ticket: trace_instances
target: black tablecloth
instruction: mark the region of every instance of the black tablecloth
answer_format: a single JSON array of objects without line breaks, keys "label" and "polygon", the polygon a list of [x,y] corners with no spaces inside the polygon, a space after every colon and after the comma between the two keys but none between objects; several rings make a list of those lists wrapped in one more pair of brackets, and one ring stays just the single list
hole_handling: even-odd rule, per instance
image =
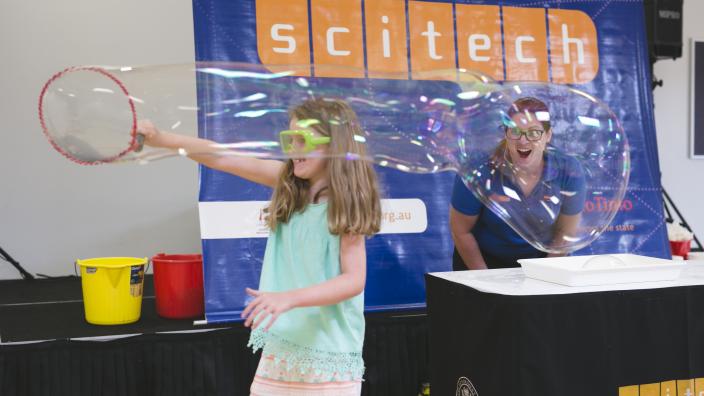
[{"label": "black tablecloth", "polygon": [[227,326],[207,325],[194,327],[192,319],[165,319],[157,316],[152,275],[146,275],[144,283],[143,299],[140,318],[137,322],[131,324],[102,326],[89,324],[85,319],[81,283],[79,277],[69,277],[29,281],[21,280],[0,281],[0,339],[3,343],[105,336],[132,334],[149,334],[170,331],[188,331]]},{"label": "black tablecloth", "polygon": [[[18,280],[0,281],[0,338],[4,344],[0,346],[0,396],[42,396],[46,395],[87,396],[190,396],[197,395],[238,396],[247,394],[259,357],[246,347],[250,331],[239,322],[209,326],[193,326],[192,320],[172,320],[160,318],[156,314],[151,277],[145,278],[145,290],[140,321],[132,324],[115,326],[97,326],[88,324],[84,319],[80,280],[75,278],[27,281]],[[424,310],[417,311],[374,313],[366,315],[366,334],[363,354],[366,370],[362,391],[363,396],[415,395],[423,382],[428,382],[427,318]],[[107,341],[84,340],[76,341],[76,337],[94,337],[129,334],[141,334]],[[201,330],[208,327],[227,327],[204,332],[190,333],[184,331]]]},{"label": "black tablecloth", "polygon": [[[704,375],[704,286],[675,287],[671,288],[537,296],[511,296],[480,292],[470,287],[431,275],[426,275],[430,337],[432,393],[438,395],[556,395],[584,396],[623,395],[644,396],[643,390],[654,388],[639,384],[657,384],[659,389],[673,396],[678,393],[670,386],[680,379],[680,388]],[[692,385],[691,394],[696,394]]]}]

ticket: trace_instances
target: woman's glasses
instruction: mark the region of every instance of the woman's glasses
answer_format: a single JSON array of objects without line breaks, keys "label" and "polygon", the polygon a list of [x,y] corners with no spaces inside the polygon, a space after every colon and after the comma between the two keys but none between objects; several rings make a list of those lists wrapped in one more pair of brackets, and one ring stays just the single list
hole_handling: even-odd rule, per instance
[{"label": "woman's glasses", "polygon": [[536,141],[540,139],[545,131],[541,129],[534,129],[532,128],[528,130],[524,131],[517,127],[507,127],[505,133],[507,138],[511,140],[520,140],[521,136],[525,136],[528,141]]},{"label": "woman's glasses", "polygon": [[280,142],[283,153],[289,154],[294,152],[306,154],[312,152],[318,145],[330,143],[330,137],[322,136],[317,136],[312,132],[308,130],[285,130],[280,132]]}]

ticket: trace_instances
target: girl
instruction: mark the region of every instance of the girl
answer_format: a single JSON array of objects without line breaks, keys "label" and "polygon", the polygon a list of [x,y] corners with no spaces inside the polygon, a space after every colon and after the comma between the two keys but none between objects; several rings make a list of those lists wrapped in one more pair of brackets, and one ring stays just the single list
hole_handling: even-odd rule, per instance
[{"label": "girl", "polygon": [[360,395],[363,370],[362,349],[365,328],[363,295],[366,273],[365,237],[379,232],[381,217],[380,200],[375,172],[370,162],[345,159],[366,155],[359,123],[352,109],[342,100],[312,99],[290,110],[290,130],[280,133],[284,150],[302,154],[313,151],[315,155],[280,161],[213,155],[212,141],[160,132],[148,121],[139,122],[138,132],[144,136],[146,145],[175,149],[182,148],[192,153],[191,158],[211,168],[231,173],[274,189],[266,220],[271,232],[267,242],[260,282],[259,290],[245,289],[252,298],[242,313],[246,325],[252,328],[249,344],[255,351],[263,347],[262,356],[251,387],[251,395]]}]

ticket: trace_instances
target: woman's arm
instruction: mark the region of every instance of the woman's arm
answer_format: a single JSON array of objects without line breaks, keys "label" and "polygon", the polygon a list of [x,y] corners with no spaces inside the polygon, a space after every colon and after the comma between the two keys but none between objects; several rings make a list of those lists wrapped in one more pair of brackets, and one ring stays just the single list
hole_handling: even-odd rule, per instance
[{"label": "woman's arm", "polygon": [[204,139],[159,131],[152,122],[145,120],[139,120],[137,129],[137,133],[143,135],[145,145],[176,150],[184,149],[190,158],[210,168],[233,174],[251,181],[271,187],[275,186],[283,165],[280,161],[223,155],[223,150],[215,147],[217,143]]},{"label": "woman's arm", "polygon": [[327,281],[308,287],[282,292],[263,292],[247,288],[247,293],[255,298],[246,307],[241,316],[246,319],[244,324],[256,329],[268,316],[272,316],[267,325],[267,330],[281,314],[291,309],[298,307],[321,306],[332,305],[351,298],[359,294],[364,290],[366,278],[366,260],[365,239],[364,235],[355,235],[345,234],[340,239],[340,258],[341,274]]},{"label": "woman's arm", "polygon": [[487,269],[487,266],[480,251],[476,240],[471,231],[477,222],[478,216],[473,216],[462,214],[451,206],[449,218],[451,234],[455,245],[463,261],[468,269]]},{"label": "woman's arm", "polygon": [[[573,215],[568,215],[561,212],[553,226],[551,247],[557,249],[565,246],[569,246],[576,236],[577,228],[581,218],[581,213]],[[549,253],[547,257],[556,257],[565,256],[562,253]]]},{"label": "woman's arm", "polygon": [[[584,169],[579,161],[575,157],[569,156],[565,156],[565,161],[561,170],[564,175],[564,179],[560,187],[563,200],[558,217],[553,225],[550,246],[553,250],[561,250],[566,247],[571,246],[578,237],[579,232],[578,228],[584,208],[587,195],[587,187]],[[566,253],[550,253],[547,257],[553,257],[564,256]]]}]

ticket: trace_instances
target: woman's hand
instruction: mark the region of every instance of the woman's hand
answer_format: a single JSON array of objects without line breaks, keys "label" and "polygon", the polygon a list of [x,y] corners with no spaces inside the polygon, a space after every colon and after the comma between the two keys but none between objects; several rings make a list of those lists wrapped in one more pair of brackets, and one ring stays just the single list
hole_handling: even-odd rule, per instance
[{"label": "woman's hand", "polygon": [[244,325],[247,327],[251,326],[255,330],[267,317],[271,317],[265,329],[269,329],[281,314],[293,308],[292,297],[286,292],[264,292],[246,288],[246,293],[255,298],[248,303],[241,315],[245,320]]}]

